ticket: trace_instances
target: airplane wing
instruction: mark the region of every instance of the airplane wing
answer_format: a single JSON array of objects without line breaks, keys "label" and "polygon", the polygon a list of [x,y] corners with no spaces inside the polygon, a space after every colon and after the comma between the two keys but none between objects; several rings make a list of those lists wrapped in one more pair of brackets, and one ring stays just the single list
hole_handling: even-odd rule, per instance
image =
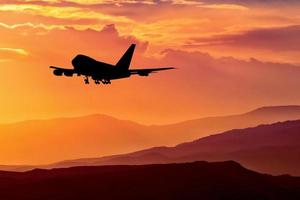
[{"label": "airplane wing", "polygon": [[141,76],[147,76],[151,73],[154,73],[158,71],[167,70],[176,69],[172,67],[167,67],[165,68],[156,68],[140,69],[131,69],[129,70],[131,74],[137,74]]},{"label": "airplane wing", "polygon": [[53,74],[57,76],[63,76],[61,75],[70,76],[74,76],[72,75],[76,72],[72,69],[68,69],[54,66],[50,66],[50,68],[54,69]]}]

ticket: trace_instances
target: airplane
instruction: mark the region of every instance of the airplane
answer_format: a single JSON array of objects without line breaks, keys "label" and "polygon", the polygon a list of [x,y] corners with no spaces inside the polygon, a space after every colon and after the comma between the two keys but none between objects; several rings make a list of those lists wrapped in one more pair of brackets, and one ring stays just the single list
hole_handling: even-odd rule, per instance
[{"label": "airplane", "polygon": [[131,44],[131,45],[117,63],[118,64],[114,65],[98,61],[85,55],[78,55],[72,60],[72,64],[74,69],[68,69],[54,66],[50,66],[50,68],[54,69],[53,74],[57,76],[63,76],[72,77],[75,73],[78,76],[84,76],[84,80],[85,84],[89,84],[89,76],[94,80],[95,84],[100,84],[101,82],[104,84],[111,84],[111,80],[117,79],[128,78],[132,75],[147,76],[151,73],[154,73],[158,71],[165,70],[176,69],[172,67],[159,68],[137,69],[129,69],[132,58],[136,44]]}]

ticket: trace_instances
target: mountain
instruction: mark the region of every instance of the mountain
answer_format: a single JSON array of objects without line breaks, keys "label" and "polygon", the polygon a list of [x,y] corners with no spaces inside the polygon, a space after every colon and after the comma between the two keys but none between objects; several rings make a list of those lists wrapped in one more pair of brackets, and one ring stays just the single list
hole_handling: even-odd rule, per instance
[{"label": "mountain", "polygon": [[68,158],[84,157],[88,155],[96,155],[94,154],[107,155],[117,152],[127,152],[153,145],[153,138],[144,133],[146,128],[145,126],[129,121],[116,119],[105,115],[90,115],[90,116],[71,118],[63,118],[47,120],[38,120],[26,121],[13,124],[4,125],[0,125],[0,163],[4,164],[9,163],[15,164],[46,163]]},{"label": "mountain", "polygon": [[[174,124],[164,125],[154,125],[148,126],[125,120],[121,120],[111,117],[103,115],[92,115],[83,117],[69,118],[63,118],[47,120],[37,120],[27,121],[11,124],[6,124],[0,125],[0,164],[42,164],[55,162],[61,160],[89,157],[96,157],[131,152],[155,146],[172,146],[182,142],[191,141],[195,139],[235,128],[244,128],[261,124],[297,119],[300,119],[300,106],[279,106],[275,107],[264,107],[244,114],[218,117],[211,117],[192,120]],[[11,166],[2,166],[9,169]]]},{"label": "mountain", "polygon": [[234,160],[249,168],[257,171],[275,174],[290,174],[300,176],[300,120],[294,121],[281,122],[269,125],[261,125],[256,127],[243,129],[237,129],[199,139],[192,142],[183,143],[173,147],[160,147],[152,148],[128,154],[118,155],[99,158],[83,159],[61,162],[44,167],[60,167],[86,165],[139,164],[164,163],[181,162],[187,162],[200,160],[213,161]]},{"label": "mountain", "polygon": [[[246,113],[238,115],[225,116],[217,117],[210,117],[192,120],[187,121],[179,123],[162,126],[152,126],[153,130],[159,133],[164,133],[159,135],[166,138],[166,146],[175,145],[182,142],[194,140],[198,138],[225,131],[233,129],[242,128],[246,128],[256,126],[262,124],[269,124],[277,122],[281,122],[291,120],[295,120],[300,119],[300,106],[295,106],[291,105],[289,106],[274,106],[262,107]],[[165,136],[171,135],[176,139]]]},{"label": "mountain", "polygon": [[80,167],[46,170],[36,169],[32,171],[24,172],[0,172],[0,194],[1,198],[10,200],[19,199],[25,200],[40,199],[46,200],[54,199],[59,200],[70,199],[74,200],[85,199],[143,199],[147,200],[158,199],[172,200],[187,199],[198,199],[215,200],[220,199],[227,200],[254,200],[258,199],[275,200],[296,200],[300,199],[300,178],[288,176],[273,176],[254,172],[244,168],[236,162],[231,161],[211,163],[203,162],[186,163],[182,164],[166,164],[131,166],[112,166]]}]

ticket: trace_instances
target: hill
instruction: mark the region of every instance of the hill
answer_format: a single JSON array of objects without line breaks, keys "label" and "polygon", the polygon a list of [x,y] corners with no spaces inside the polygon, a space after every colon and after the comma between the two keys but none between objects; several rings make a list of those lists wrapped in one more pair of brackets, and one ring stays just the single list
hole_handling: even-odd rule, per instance
[{"label": "hill", "polygon": [[131,152],[155,146],[172,146],[182,142],[190,141],[219,132],[230,130],[234,128],[244,128],[261,124],[296,119],[300,119],[300,106],[280,106],[276,107],[264,107],[244,114],[228,116],[203,118],[179,123],[159,126],[157,125],[148,126],[125,120],[121,120],[111,117],[103,115],[92,115],[83,117],[69,118],[63,118],[48,120],[37,120],[21,122],[12,124],[0,125],[0,164],[43,164],[69,159],[89,157],[96,157]]},{"label": "hill", "polygon": [[261,199],[274,200],[287,199],[291,200],[300,198],[300,178],[285,176],[272,176],[258,173],[246,169],[237,163],[231,161],[214,163],[199,162],[180,164],[150,165],[138,166],[112,166],[90,167],[78,167],[61,169],[43,170],[37,169],[32,171],[20,173],[16,172],[0,172],[0,194],[1,198],[10,200],[19,199],[25,200],[40,199],[46,200],[54,199],[58,200],[67,199],[77,200],[82,199],[165,199],[198,199],[215,200],[219,199],[252,200]]},{"label": "hill", "polygon": [[256,127],[243,129],[237,129],[206,137],[190,142],[180,144],[174,147],[160,147],[152,148],[128,154],[104,157],[100,158],[82,159],[62,162],[47,166],[45,167],[56,167],[82,165],[95,165],[130,164],[172,163],[173,162],[187,162],[200,160],[213,161],[233,160],[239,162],[246,167],[257,171],[275,174],[290,174],[300,176],[300,120],[276,123],[269,125],[261,125]]}]

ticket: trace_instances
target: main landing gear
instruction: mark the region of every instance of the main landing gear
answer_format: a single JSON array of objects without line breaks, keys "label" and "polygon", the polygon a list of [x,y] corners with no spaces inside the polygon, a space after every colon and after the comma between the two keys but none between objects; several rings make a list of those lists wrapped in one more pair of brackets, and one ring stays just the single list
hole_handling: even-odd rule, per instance
[{"label": "main landing gear", "polygon": [[[104,79],[100,80],[96,80],[98,79],[94,80],[94,83],[98,85],[99,84],[102,82],[102,83],[106,85],[107,84],[111,84],[111,81],[109,80]],[[85,84],[89,84],[89,78],[86,76],[84,79]]]},{"label": "main landing gear", "polygon": [[102,80],[102,83],[105,84],[111,84],[110,80]]},{"label": "main landing gear", "polygon": [[84,79],[85,84],[89,84],[89,79],[87,75]]}]

